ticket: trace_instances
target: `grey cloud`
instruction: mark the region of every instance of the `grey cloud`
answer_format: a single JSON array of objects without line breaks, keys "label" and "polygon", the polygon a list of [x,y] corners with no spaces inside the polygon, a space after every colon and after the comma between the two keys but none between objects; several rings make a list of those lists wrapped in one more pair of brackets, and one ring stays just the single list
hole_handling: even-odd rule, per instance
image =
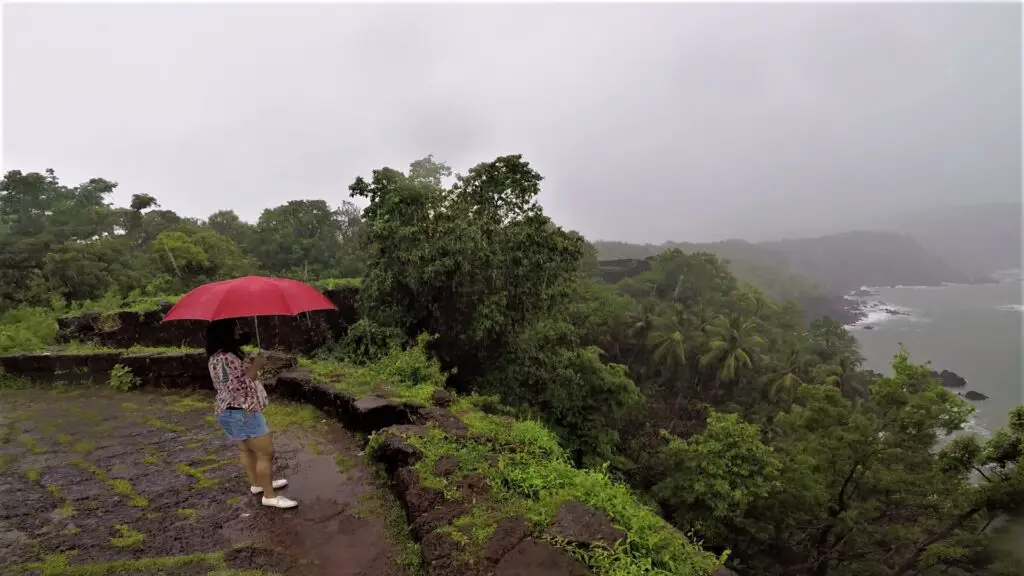
[{"label": "grey cloud", "polygon": [[1011,5],[723,5],[705,4],[611,5],[54,5],[5,5],[4,32],[4,168],[54,169],[69,183],[99,175],[120,181],[119,201],[139,191],[155,194],[166,207],[200,218],[220,208],[234,208],[247,220],[288,199],[317,197],[340,203],[352,178],[386,164],[399,167],[430,152],[461,170],[500,154],[521,152],[548,178],[541,201],[556,220],[593,238],[656,241],[819,234],[863,223],[876,211],[1021,197],[1021,6]]}]

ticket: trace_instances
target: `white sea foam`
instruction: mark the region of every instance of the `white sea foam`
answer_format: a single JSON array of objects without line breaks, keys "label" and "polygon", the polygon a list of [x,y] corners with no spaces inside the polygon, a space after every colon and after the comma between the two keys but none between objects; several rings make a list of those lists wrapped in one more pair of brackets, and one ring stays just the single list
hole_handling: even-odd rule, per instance
[{"label": "white sea foam", "polygon": [[991,436],[991,432],[985,428],[977,424],[976,417],[976,413],[968,417],[968,419],[961,429],[964,432],[975,434],[986,437]]},{"label": "white sea foam", "polygon": [[1010,304],[998,306],[998,309],[1007,311],[1024,312],[1024,305],[1018,304]]},{"label": "white sea foam", "polygon": [[855,330],[864,328],[868,326],[874,326],[897,319],[902,319],[905,321],[920,321],[925,319],[914,316],[914,310],[906,307],[890,304],[882,301],[851,298],[851,299],[860,301],[861,305],[860,312],[865,316],[854,323],[847,326],[847,328]]}]

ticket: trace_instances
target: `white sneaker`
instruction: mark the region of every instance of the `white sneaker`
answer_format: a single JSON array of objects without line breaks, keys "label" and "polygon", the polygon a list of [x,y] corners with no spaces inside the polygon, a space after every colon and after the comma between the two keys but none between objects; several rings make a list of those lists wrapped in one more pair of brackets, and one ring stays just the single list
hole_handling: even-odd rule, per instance
[{"label": "white sneaker", "polygon": [[278,496],[272,499],[265,497],[262,498],[262,505],[284,509],[294,508],[294,507],[298,506],[298,502],[287,498],[283,496]]},{"label": "white sneaker", "polygon": [[[288,485],[288,481],[285,479],[278,479],[272,481],[272,486],[275,490],[283,488]],[[249,487],[252,494],[259,494],[264,491],[262,487],[253,485]]]}]

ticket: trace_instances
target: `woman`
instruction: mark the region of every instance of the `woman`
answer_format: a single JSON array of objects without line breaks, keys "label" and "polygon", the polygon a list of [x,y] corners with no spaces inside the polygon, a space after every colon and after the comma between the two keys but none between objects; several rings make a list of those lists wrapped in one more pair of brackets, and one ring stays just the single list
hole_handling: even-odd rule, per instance
[{"label": "woman", "polygon": [[295,508],[298,502],[277,494],[276,490],[286,487],[288,483],[285,479],[271,480],[274,451],[265,418],[261,412],[268,404],[267,395],[257,373],[266,363],[266,358],[260,354],[249,361],[241,350],[241,346],[248,344],[251,334],[238,332],[238,325],[234,319],[212,321],[207,328],[206,347],[209,371],[216,390],[216,419],[229,438],[238,444],[242,466],[250,484],[251,494],[262,494],[262,505],[279,508]]}]

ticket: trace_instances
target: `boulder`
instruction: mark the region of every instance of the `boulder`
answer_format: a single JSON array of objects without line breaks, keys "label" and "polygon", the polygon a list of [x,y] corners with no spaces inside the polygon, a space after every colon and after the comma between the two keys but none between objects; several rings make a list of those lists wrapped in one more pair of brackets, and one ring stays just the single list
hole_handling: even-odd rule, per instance
[{"label": "boulder", "polygon": [[446,390],[440,389],[434,392],[432,396],[432,401],[435,406],[443,407],[447,407],[451,405],[453,401],[453,397],[451,393]]},{"label": "boulder", "polygon": [[944,387],[955,388],[964,388],[967,384],[966,379],[959,375],[949,370],[943,370],[939,372],[932,370],[930,372],[933,378],[938,379]]},{"label": "boulder", "polygon": [[499,521],[494,531],[485,544],[481,557],[487,563],[496,564],[509,552],[530,534],[528,522],[522,516],[505,517]]},{"label": "boulder", "polygon": [[508,552],[495,567],[494,576],[591,576],[592,572],[584,565],[570,556],[565,552],[554,547],[547,543],[528,538],[523,540]]},{"label": "boulder", "polygon": [[616,542],[626,537],[625,533],[615,528],[610,518],[603,512],[574,500],[568,500],[559,506],[552,521],[547,530],[548,534],[576,544],[592,545],[599,544],[610,547]]},{"label": "boulder", "polygon": [[968,400],[973,401],[981,401],[986,400],[990,397],[982,393],[978,392],[972,390],[962,394],[962,397]]}]

